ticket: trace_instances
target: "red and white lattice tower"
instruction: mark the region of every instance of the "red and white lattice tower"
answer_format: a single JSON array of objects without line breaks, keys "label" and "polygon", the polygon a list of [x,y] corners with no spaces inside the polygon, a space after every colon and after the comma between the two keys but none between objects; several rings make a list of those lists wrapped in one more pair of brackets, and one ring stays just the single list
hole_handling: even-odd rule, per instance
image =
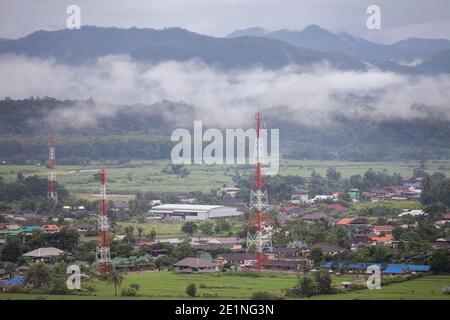
[{"label": "red and white lattice tower", "polygon": [[48,198],[52,199],[57,202],[57,190],[56,169],[56,156],[55,152],[56,144],[55,140],[53,136],[48,137],[48,146],[49,154],[48,165],[49,169],[48,176],[48,192],[47,194]]},{"label": "red and white lattice tower", "polygon": [[262,116],[260,112],[257,112],[256,117],[257,124],[256,131],[255,159],[256,165],[255,175],[252,189],[250,195],[249,217],[248,224],[248,229],[246,245],[246,252],[253,255],[253,261],[256,261],[256,267],[258,271],[261,271],[263,267],[264,252],[272,249],[272,228],[268,211],[268,199],[266,187],[265,177],[263,173],[262,162],[263,146],[261,136],[261,130]]},{"label": "red and white lattice tower", "polygon": [[108,274],[111,270],[110,250],[109,243],[109,223],[107,213],[106,185],[106,172],[103,167],[99,170],[100,192],[100,197],[101,195],[100,203],[98,219],[98,230],[99,236],[96,251],[96,255],[97,261],[99,265],[99,274]]}]

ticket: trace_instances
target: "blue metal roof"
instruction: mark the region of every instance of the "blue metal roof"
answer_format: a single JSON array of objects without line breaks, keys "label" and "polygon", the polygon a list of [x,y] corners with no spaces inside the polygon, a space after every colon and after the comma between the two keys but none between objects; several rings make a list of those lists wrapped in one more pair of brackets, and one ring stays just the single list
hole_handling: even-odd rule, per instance
[{"label": "blue metal roof", "polygon": [[425,272],[430,271],[430,266],[424,265],[418,265],[398,264],[388,264],[386,269],[382,270],[383,273],[385,273],[400,274],[410,272]]},{"label": "blue metal roof", "polygon": [[[361,270],[367,269],[368,266],[373,265],[377,265],[382,271],[382,273],[395,274],[401,274],[409,272],[425,272],[430,271],[431,266],[425,265],[401,264],[387,264],[385,269],[381,263],[351,263],[345,266],[348,269],[352,269]],[[324,268],[332,269],[334,265],[330,262],[323,263]],[[338,263],[337,268],[343,267],[343,263]]]},{"label": "blue metal roof", "polygon": [[24,277],[22,276],[16,276],[14,277],[9,279],[2,282],[3,285],[6,286],[14,286],[16,285],[23,286],[24,282]]},{"label": "blue metal roof", "polygon": [[418,188],[422,187],[422,183],[420,182],[407,182],[402,185],[406,187],[411,187]]},{"label": "blue metal roof", "polygon": [[42,227],[38,226],[26,226],[28,227],[24,227],[23,230],[24,232],[39,231],[43,231],[44,229]]}]

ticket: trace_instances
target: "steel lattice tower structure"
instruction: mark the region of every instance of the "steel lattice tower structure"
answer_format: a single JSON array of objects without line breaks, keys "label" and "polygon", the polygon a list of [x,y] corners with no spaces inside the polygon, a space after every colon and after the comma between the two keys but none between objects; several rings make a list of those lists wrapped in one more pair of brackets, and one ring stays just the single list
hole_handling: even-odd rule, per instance
[{"label": "steel lattice tower structure", "polygon": [[103,167],[99,170],[100,192],[100,197],[101,195],[100,203],[98,219],[98,228],[99,236],[96,251],[96,257],[99,264],[99,274],[108,274],[111,270],[110,250],[109,243],[109,223],[107,213],[106,183],[106,172]]},{"label": "steel lattice tower structure", "polygon": [[55,138],[51,135],[48,139],[48,146],[49,154],[48,165],[49,169],[48,176],[48,192],[47,194],[48,198],[57,201],[57,191],[56,168],[56,152],[55,154],[56,145]]},{"label": "steel lattice tower structure", "polygon": [[253,189],[250,194],[250,198],[249,215],[246,248],[247,253],[256,253],[256,265],[258,272],[262,271],[263,266],[264,252],[272,249],[272,228],[270,222],[270,217],[267,211],[268,209],[268,199],[266,187],[265,177],[263,173],[262,162],[262,152],[263,148],[261,136],[261,132],[262,116],[260,112],[257,112],[256,117],[257,124],[256,129],[256,143],[255,147],[256,163],[255,177],[254,178]]}]

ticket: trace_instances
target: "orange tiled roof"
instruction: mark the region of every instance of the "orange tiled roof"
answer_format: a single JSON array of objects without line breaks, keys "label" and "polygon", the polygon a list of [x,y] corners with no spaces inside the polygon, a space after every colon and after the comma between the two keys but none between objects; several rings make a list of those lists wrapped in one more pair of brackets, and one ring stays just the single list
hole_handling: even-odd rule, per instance
[{"label": "orange tiled roof", "polygon": [[354,218],[344,218],[337,222],[338,225],[346,225],[348,224],[354,220]]},{"label": "orange tiled roof", "polygon": [[59,226],[58,226],[54,224],[50,224],[46,225],[43,225],[42,228],[46,230],[57,231],[55,230],[60,230]]},{"label": "orange tiled roof", "polygon": [[392,241],[393,240],[393,236],[392,234],[388,234],[382,237],[373,237],[372,240],[378,242],[387,243]]},{"label": "orange tiled roof", "polygon": [[340,204],[329,204],[331,205],[327,205],[327,209],[330,209],[343,212],[347,212],[348,210],[348,209]]}]

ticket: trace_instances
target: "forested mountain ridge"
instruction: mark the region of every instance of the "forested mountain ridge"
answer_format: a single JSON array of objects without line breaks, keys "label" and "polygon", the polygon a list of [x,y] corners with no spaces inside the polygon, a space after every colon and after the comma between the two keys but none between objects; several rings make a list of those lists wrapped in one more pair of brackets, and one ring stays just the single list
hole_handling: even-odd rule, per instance
[{"label": "forested mountain ridge", "polygon": [[[369,41],[360,37],[356,37],[347,33],[337,34],[331,32],[316,25],[311,25],[300,31],[283,29],[275,31],[267,31],[261,28],[256,27],[234,31],[227,37],[234,38],[248,36],[254,36],[280,40],[300,48],[306,48],[323,52],[338,52],[355,58],[364,61],[369,62],[385,70],[415,74],[426,73],[446,73],[450,72],[450,62],[448,50],[450,50],[450,40],[444,39],[435,39],[413,38],[398,41],[392,44],[381,44]],[[408,62],[412,63],[412,65],[406,66],[401,65]]]},{"label": "forested mountain ridge", "polygon": [[[300,31],[281,30],[270,32],[257,28],[237,30],[227,37],[215,37],[198,34],[181,28],[167,28],[159,30],[146,28],[125,28],[85,26],[78,30],[37,31],[19,39],[7,39],[0,41],[0,55],[16,54],[30,57],[51,58],[62,64],[77,65],[94,63],[96,59],[109,55],[128,55],[137,61],[155,63],[166,61],[185,61],[197,59],[209,65],[223,69],[244,69],[258,67],[269,69],[277,69],[293,64],[308,66],[321,63],[326,63],[339,70],[367,70],[369,64],[383,70],[411,74],[450,73],[450,61],[446,52],[450,47],[450,40],[413,38],[402,40],[390,45],[374,43],[359,37],[355,37],[347,33],[335,34],[316,25],[311,25]],[[420,62],[409,65],[416,60]]]},{"label": "forested mountain ridge", "polygon": [[185,61],[193,59],[200,59],[206,64],[228,69],[238,68],[261,67],[272,69],[279,68],[292,64],[309,65],[326,61],[336,68],[344,70],[362,70],[366,68],[365,64],[358,60],[339,53],[331,53],[295,47],[281,40],[255,37],[227,38],[218,38],[202,35],[179,28],[168,28],[160,30],[131,28],[129,29],[86,26],[78,30],[38,31],[19,39],[0,42],[0,54],[17,54],[31,57],[52,58],[61,63],[74,65],[94,62],[97,58],[108,55],[128,55],[139,61],[154,63],[165,61]]},{"label": "forested mountain ridge", "polygon": [[[168,159],[173,144],[170,140],[171,130],[181,127],[190,129],[195,118],[192,106],[167,101],[152,105],[113,106],[115,113],[96,115],[95,122],[78,122],[73,116],[71,126],[52,117],[81,103],[89,105],[89,110],[95,115],[97,109],[106,107],[91,101],[61,101],[49,98],[44,99],[4,100],[0,102],[0,159],[19,163],[29,160],[45,161],[47,154],[47,135],[52,134],[57,135],[59,163],[77,163],[90,160],[139,158],[144,159]],[[439,117],[410,120],[392,120],[376,121],[368,119],[353,119],[337,112],[328,124],[319,126],[301,124],[292,120],[280,117],[277,113],[267,111],[267,127],[280,129],[280,146],[283,156],[290,158],[305,159],[333,159],[362,161],[379,160],[442,159],[450,157],[450,122]],[[173,114],[186,115],[180,119],[174,120]]]}]

